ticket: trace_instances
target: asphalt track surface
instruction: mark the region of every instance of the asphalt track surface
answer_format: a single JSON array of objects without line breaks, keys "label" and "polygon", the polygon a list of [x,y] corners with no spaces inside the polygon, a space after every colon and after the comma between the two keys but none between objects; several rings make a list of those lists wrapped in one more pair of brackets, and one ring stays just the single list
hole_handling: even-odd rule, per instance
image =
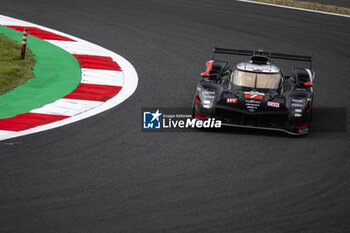
[{"label": "asphalt track surface", "polygon": [[317,73],[314,106],[350,108],[350,59],[350,20],[346,18],[230,1],[157,1],[114,1],[110,0],[86,1],[2,0],[0,6],[1,13],[62,31],[98,44],[118,53],[128,59],[138,71],[139,85],[134,95],[117,107],[91,118],[53,130],[0,142],[0,232],[84,232],[139,232],[318,232],[350,232],[350,195],[349,132],[315,132],[306,137],[298,138],[264,132],[233,130],[210,132],[147,133],[141,131],[141,107],[190,107],[198,75],[204,68],[204,64],[214,46],[251,49],[266,48],[281,52],[315,54],[314,69]]}]

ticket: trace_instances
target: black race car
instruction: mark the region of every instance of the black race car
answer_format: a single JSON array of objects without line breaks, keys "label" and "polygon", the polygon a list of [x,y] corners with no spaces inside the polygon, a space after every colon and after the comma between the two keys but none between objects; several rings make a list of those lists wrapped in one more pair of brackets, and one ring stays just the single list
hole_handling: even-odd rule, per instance
[{"label": "black race car", "polygon": [[[309,124],[311,120],[313,96],[313,83],[315,75],[311,68],[312,64],[312,60],[311,56],[294,55],[268,52],[261,50],[238,50],[234,49],[214,48],[212,59],[206,63],[207,67],[205,72],[201,73],[203,79],[198,83],[193,103],[193,116],[198,120],[204,120],[210,118],[214,118],[222,121],[222,125],[242,127],[253,127],[257,128],[283,131],[295,135],[303,135],[309,133]],[[310,63],[310,68],[293,68],[291,77],[286,75],[276,66],[272,64],[272,59],[281,59],[301,61]],[[214,56],[219,53],[222,54],[248,56],[251,58],[248,61],[239,63],[231,68],[229,62],[222,60],[215,60]]]}]

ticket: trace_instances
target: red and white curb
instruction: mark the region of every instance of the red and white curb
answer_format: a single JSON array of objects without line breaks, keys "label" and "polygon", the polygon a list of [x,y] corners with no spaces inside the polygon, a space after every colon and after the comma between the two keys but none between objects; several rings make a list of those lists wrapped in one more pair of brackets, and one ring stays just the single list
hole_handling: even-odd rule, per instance
[{"label": "red and white curb", "polygon": [[32,35],[49,42],[65,50],[73,55],[79,62],[81,67],[82,73],[80,84],[73,92],[54,102],[37,109],[33,109],[28,113],[20,114],[14,117],[5,119],[0,119],[0,140],[3,140],[34,133],[51,129],[78,121],[97,114],[113,107],[121,103],[133,94],[137,87],[138,81],[138,77],[135,69],[127,60],[115,53],[99,46],[86,41],[64,33],[38,25],[9,17],[0,15],[0,25],[7,26],[22,32],[24,27],[28,28],[28,34]]}]

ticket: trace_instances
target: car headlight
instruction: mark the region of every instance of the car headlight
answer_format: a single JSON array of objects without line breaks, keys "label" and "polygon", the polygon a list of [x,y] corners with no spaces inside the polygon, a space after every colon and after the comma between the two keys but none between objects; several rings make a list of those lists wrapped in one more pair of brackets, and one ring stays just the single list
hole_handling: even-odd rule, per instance
[{"label": "car headlight", "polygon": [[304,108],[305,104],[305,99],[292,98],[291,100],[291,104],[292,108]]},{"label": "car headlight", "polygon": [[290,103],[291,105],[291,116],[295,117],[293,118],[297,118],[301,119],[302,118],[304,114],[303,113],[306,103],[306,99],[302,98],[292,98]]},{"label": "car headlight", "polygon": [[203,108],[211,108],[213,107],[216,96],[216,92],[214,91],[204,90],[199,93],[199,97],[203,106]]}]

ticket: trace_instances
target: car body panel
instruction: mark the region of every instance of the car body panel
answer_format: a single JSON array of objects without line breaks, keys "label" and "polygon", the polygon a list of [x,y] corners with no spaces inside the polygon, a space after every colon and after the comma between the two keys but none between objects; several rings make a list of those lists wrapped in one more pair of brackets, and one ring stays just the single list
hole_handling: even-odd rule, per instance
[{"label": "car body panel", "polygon": [[[227,61],[222,61],[210,60],[207,64],[206,74],[197,86],[194,104],[193,108],[194,116],[200,116],[200,120],[207,118],[213,118],[221,120],[223,125],[265,129],[278,130],[295,135],[305,135],[309,130],[309,123],[311,119],[311,111],[313,95],[313,89],[314,73],[311,69],[301,68],[297,68],[293,69],[293,76],[285,76],[277,66],[271,63],[271,58],[267,56],[261,49],[257,54],[255,51],[251,53],[251,60],[247,62],[241,62],[230,69]],[[274,88],[257,88],[258,78],[263,77],[261,74],[280,74],[272,78],[279,78],[278,85],[270,85]],[[256,80],[254,86],[251,79],[249,82],[237,82],[240,84],[248,84],[248,86],[234,84],[234,72],[238,70],[250,73],[245,77]],[[298,58],[306,60],[307,56],[293,55],[284,56],[293,60]],[[278,56],[283,57],[283,54],[278,53]],[[249,54],[247,51],[245,55]]]}]

